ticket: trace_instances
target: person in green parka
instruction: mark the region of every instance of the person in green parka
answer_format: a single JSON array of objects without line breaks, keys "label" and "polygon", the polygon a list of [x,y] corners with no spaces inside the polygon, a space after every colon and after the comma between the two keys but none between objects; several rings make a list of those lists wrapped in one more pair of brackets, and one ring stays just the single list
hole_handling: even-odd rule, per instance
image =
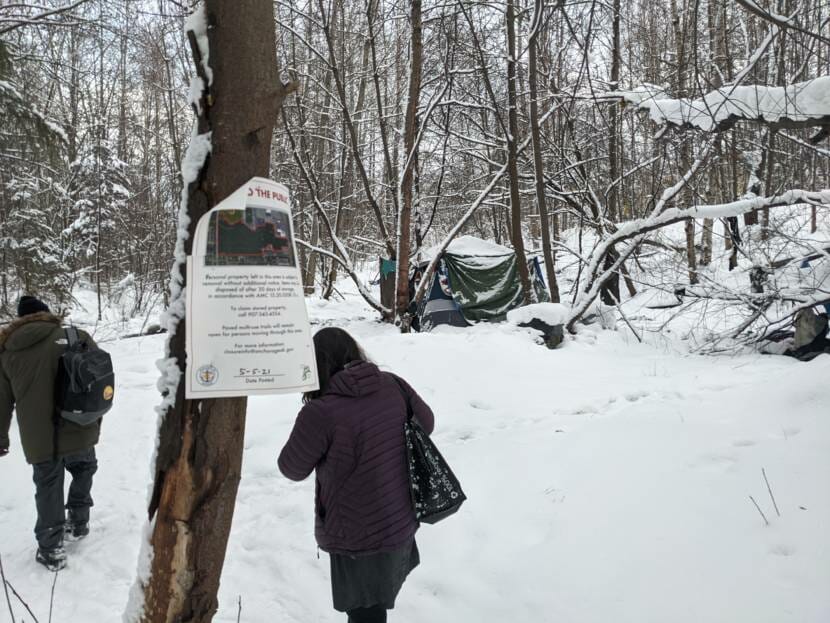
[{"label": "person in green parka", "polygon": [[[47,305],[35,297],[23,296],[18,303],[18,318],[0,330],[0,457],[8,455],[10,447],[9,432],[13,411],[16,411],[22,449],[27,462],[33,466],[33,478],[36,490],[37,520],[34,531],[38,544],[36,560],[53,572],[66,566],[66,556],[63,546],[64,539],[81,539],[89,533],[89,514],[93,501],[91,495],[92,480],[98,466],[94,448],[99,439],[100,421],[88,426],[81,426],[55,416],[54,393],[59,360],[68,345],[61,319],[51,313]],[[65,470],[72,475],[68,496],[64,499],[64,482]],[[93,339],[83,331],[78,331],[81,340],[94,347]]]}]

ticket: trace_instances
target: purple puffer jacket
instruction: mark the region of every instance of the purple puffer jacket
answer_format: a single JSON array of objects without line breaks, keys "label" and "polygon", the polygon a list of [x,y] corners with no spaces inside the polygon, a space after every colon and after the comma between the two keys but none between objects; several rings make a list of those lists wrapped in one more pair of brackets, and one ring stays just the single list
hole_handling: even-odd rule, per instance
[{"label": "purple puffer jacket", "polygon": [[[289,479],[301,481],[316,469],[315,534],[321,550],[334,553],[369,553],[394,550],[408,541],[418,528],[411,502],[404,435],[404,427],[407,411],[403,395],[394,375],[379,370],[373,363],[361,362],[350,366],[333,377],[325,394],[305,405],[299,413],[289,439],[279,456],[279,469]],[[434,429],[434,417],[430,408],[404,380],[400,379],[418,421],[428,434]]]}]

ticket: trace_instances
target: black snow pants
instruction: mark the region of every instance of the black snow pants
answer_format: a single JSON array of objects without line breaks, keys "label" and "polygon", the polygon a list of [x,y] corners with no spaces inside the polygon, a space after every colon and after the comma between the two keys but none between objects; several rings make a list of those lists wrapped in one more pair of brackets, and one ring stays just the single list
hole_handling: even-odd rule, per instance
[{"label": "black snow pants", "polygon": [[[37,521],[35,527],[35,536],[41,549],[50,550],[62,545],[64,526],[66,520],[64,509],[69,509],[69,521],[79,525],[89,521],[90,508],[93,504],[91,493],[93,476],[97,470],[97,462],[94,447],[84,451],[33,465],[33,478],[36,488]],[[64,496],[64,480],[65,470],[71,474],[72,478],[66,502]]]}]

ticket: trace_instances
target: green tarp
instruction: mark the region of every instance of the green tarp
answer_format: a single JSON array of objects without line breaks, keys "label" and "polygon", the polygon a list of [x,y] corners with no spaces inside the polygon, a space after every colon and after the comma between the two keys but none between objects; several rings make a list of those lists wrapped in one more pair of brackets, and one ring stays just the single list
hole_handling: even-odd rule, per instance
[{"label": "green tarp", "polygon": [[[444,257],[453,297],[466,320],[470,322],[503,320],[507,312],[523,304],[522,289],[518,273],[516,256],[512,253],[502,256],[475,256],[447,253]],[[549,300],[545,286],[540,281],[535,262],[531,261],[529,267],[537,302],[545,302]]]}]

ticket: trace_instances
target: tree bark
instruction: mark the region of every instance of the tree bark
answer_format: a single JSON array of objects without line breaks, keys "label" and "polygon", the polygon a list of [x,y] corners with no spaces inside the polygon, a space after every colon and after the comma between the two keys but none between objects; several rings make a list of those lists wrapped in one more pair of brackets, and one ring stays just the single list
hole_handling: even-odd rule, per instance
[{"label": "tree bark", "polygon": [[[615,102],[609,106],[609,138],[608,143],[610,184],[608,188],[607,199],[607,217],[613,223],[618,222],[619,215],[618,204],[618,193],[617,189],[620,182],[620,177],[618,157],[618,118],[619,104]],[[614,0],[612,8],[613,12],[612,27],[612,58],[610,79],[614,89],[619,89],[620,71],[620,0]],[[620,303],[619,273],[614,272],[602,286],[601,299],[607,305],[615,305]],[[605,268],[613,265],[618,257],[617,250],[611,246],[605,259]]]},{"label": "tree bark", "polygon": [[[166,413],[160,426],[154,485],[148,514],[156,519],[151,537],[153,557],[150,577],[144,588],[143,623],[211,622],[218,607],[217,595],[240,477],[247,399],[184,400],[184,382],[179,382],[174,404]],[[273,6],[270,0],[238,0],[232,3],[217,0],[205,0],[213,83],[203,95],[198,133],[212,132],[212,151],[195,182],[189,186],[187,210],[191,219],[185,251],[189,254],[198,219],[252,176],[268,176],[272,133],[279,109],[292,87],[280,84],[276,62]],[[170,338],[169,349],[183,375],[185,371],[185,321],[181,320]],[[197,68],[201,64],[197,45],[193,45]]]},{"label": "tree bark", "polygon": [[396,302],[396,313],[401,322],[401,331],[409,332],[409,319],[407,315],[409,304],[409,265],[413,192],[417,157],[418,109],[420,96],[423,53],[421,11],[421,0],[411,0],[410,9],[411,42],[410,53],[410,73],[404,125],[404,162],[400,188],[397,259]]},{"label": "tree bark", "polygon": [[543,19],[543,0],[535,0],[534,21],[529,43],[529,79],[530,101],[530,123],[533,146],[533,152],[535,176],[536,196],[540,219],[543,253],[545,262],[546,274],[552,302],[560,303],[560,295],[555,272],[554,257],[551,241],[551,230],[545,196],[544,168],[543,164],[538,109],[537,61],[539,34],[540,30],[539,25]]},{"label": "tree bark", "polygon": [[512,244],[516,255],[520,280],[525,304],[532,303],[532,291],[522,232],[522,219],[519,187],[517,153],[518,128],[516,82],[516,67],[517,63],[515,33],[515,0],[508,0],[506,14],[508,56],[507,61],[508,107],[508,135],[506,139],[508,150],[508,170],[510,190]]},{"label": "tree bark", "polygon": [[[697,27],[696,19],[693,23],[689,18],[689,5],[688,0],[681,0],[681,5],[679,11],[676,0],[671,0],[671,9],[675,41],[675,48],[677,68],[677,97],[687,97],[686,69],[687,59],[686,54],[688,50],[686,44],[686,37],[690,30]],[[688,219],[685,224],[686,248],[689,282],[694,285],[698,283],[697,262],[695,243],[695,233],[696,225],[694,219]],[[691,159],[689,142],[685,139],[680,147],[680,161],[681,169],[686,170],[690,167]],[[690,192],[684,192],[684,199],[689,205],[693,199]]]}]

